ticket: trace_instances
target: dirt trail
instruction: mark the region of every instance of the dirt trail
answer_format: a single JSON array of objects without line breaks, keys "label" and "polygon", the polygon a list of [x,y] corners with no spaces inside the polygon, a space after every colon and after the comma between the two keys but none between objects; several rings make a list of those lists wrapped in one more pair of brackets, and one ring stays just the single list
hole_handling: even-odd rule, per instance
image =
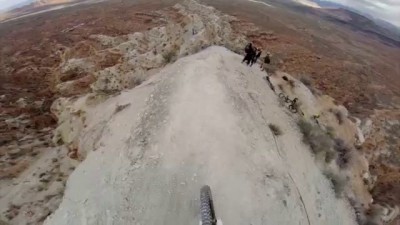
[{"label": "dirt trail", "polygon": [[[328,181],[322,175],[308,149],[301,141],[301,136],[291,115],[279,106],[276,96],[261,77],[265,75],[257,66],[250,68],[240,63],[241,57],[221,47],[211,47],[199,53],[183,58],[165,68],[150,80],[138,87],[106,101],[87,111],[88,128],[83,135],[88,142],[96,139],[98,148],[89,154],[69,178],[65,195],[59,209],[46,220],[44,224],[199,224],[199,190],[202,185],[207,184],[212,188],[217,216],[228,225],[258,224],[349,225],[355,224],[351,211],[344,201],[336,199]],[[278,125],[283,131],[283,136],[275,137],[268,128],[269,122]],[[96,138],[92,129],[100,124],[105,124],[100,138]],[[115,106],[130,103],[129,107],[115,114]]]}]

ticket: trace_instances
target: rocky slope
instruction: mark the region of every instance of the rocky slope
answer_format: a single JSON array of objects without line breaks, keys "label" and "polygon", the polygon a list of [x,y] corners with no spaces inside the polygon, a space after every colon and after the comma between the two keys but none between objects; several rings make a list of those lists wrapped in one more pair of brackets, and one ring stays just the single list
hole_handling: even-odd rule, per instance
[{"label": "rocky slope", "polygon": [[[187,1],[183,4],[178,4],[173,8],[179,16],[175,22],[173,18],[168,19],[166,26],[153,28],[143,33],[139,32],[123,36],[113,37],[102,35],[94,35],[90,36],[104,47],[100,52],[96,52],[91,56],[84,58],[72,58],[62,63],[57,88],[58,92],[65,96],[70,96],[91,91],[97,94],[108,94],[117,93],[122,90],[132,88],[140,84],[149,76],[168,63],[172,62],[181,57],[192,54],[211,45],[222,45],[238,52],[246,43],[244,38],[234,34],[228,23],[235,18],[220,15],[212,8],[201,5],[193,1]],[[69,101],[64,99],[59,99],[54,103],[52,112],[57,115],[60,126],[56,130],[54,141],[64,143],[73,151],[78,150],[78,155],[86,155],[86,150],[79,147],[76,140],[79,136],[79,130],[82,126],[82,121],[64,119],[64,114],[70,115],[77,112],[68,112]],[[119,59],[115,65],[103,69],[96,64],[98,57],[106,57],[110,55],[117,55]],[[70,133],[71,129],[77,129],[78,131]]]},{"label": "rocky slope", "polygon": [[[131,88],[143,82],[147,76],[153,74],[160,68],[180,57],[191,54],[213,44],[226,45],[233,49],[238,49],[245,44],[245,40],[233,34],[228,22],[234,18],[220,14],[212,8],[201,6],[195,2],[189,1],[163,11],[154,12],[143,16],[152,18],[156,17],[164,26],[126,35],[115,37],[104,35],[91,35],[89,43],[79,43],[76,47],[69,49],[61,46],[50,58],[54,59],[59,57],[60,62],[58,68],[46,68],[48,74],[50,69],[55,76],[49,76],[48,82],[54,87],[52,91],[62,96],[73,96],[93,92],[92,100],[94,104],[110,95],[116,94],[122,90]],[[32,119],[36,120],[36,112],[46,112],[51,104],[52,100],[40,101],[32,105],[30,96],[26,95],[12,102],[10,96],[3,95],[2,100],[9,109],[1,115],[5,118],[4,129],[5,135],[2,139],[4,145],[1,156],[5,163],[1,172],[2,178],[7,180],[2,183],[1,203],[0,207],[3,219],[15,223],[39,223],[56,208],[63,193],[66,179],[79,160],[83,160],[88,152],[93,151],[92,146],[83,146],[79,140],[82,130],[85,126],[85,111],[74,111],[68,107],[74,98],[60,98],[54,102],[51,110],[58,120],[58,126],[54,135],[50,135],[53,116],[48,119],[47,114],[41,115],[43,124],[38,121],[32,128]],[[82,54],[78,52],[87,50],[81,46],[91,46],[92,43],[96,48]],[[34,63],[31,67],[18,70],[21,75],[38,65]],[[19,117],[13,116],[20,112],[21,107],[28,113]],[[39,143],[32,142],[36,138],[40,138]],[[14,141],[14,135],[18,136],[20,140]],[[15,129],[14,133],[9,132],[10,128]],[[54,143],[62,147],[52,147]],[[77,56],[87,56],[82,58],[74,58]],[[64,32],[71,32],[70,28]]]},{"label": "rocky slope", "polygon": [[[174,7],[181,16],[175,19],[180,25],[170,23],[163,27],[150,29],[146,34],[138,33],[116,37],[110,37],[102,35],[95,35],[90,37],[102,45],[107,53],[122,55],[117,64],[111,67],[96,71],[95,61],[93,57],[77,59],[71,59],[62,64],[60,80],[63,81],[62,76],[78,70],[78,74],[93,74],[93,83],[89,86],[95,95],[88,99],[95,102],[99,101],[97,95],[100,93],[104,94],[117,93],[122,90],[131,88],[139,84],[150,74],[154,73],[163,65],[176,59],[193,53],[213,44],[223,45],[238,52],[245,43],[244,38],[238,38],[229,25],[236,19],[219,14],[216,10],[191,1],[186,1],[185,3]],[[74,106],[75,102],[67,99],[59,99],[53,106],[53,111],[58,117],[61,124],[57,129],[54,141],[66,144],[70,150],[70,154],[82,159],[94,148],[102,148],[95,143],[103,136],[104,128],[97,129],[88,133],[96,132],[95,137],[82,139],[81,132],[85,130],[85,122],[87,118],[85,103],[80,101],[78,109]],[[368,193],[368,185],[373,182],[368,170],[368,163],[363,159],[362,154],[354,152],[351,165],[347,170],[349,182],[349,191],[347,197],[352,200],[353,206],[363,214],[370,209],[371,197]],[[319,99],[319,106],[305,107],[312,112],[305,112],[307,118],[317,114],[328,114],[322,116],[321,123],[334,129],[337,133],[337,137],[342,139],[351,146],[360,144],[364,139],[362,132],[358,129],[355,123],[347,119],[349,125],[337,125],[335,103],[327,97]],[[81,79],[74,79],[62,82],[56,87],[64,95],[72,95],[68,91],[79,90]],[[128,105],[118,105],[117,108],[123,108]],[[344,115],[348,116],[346,109]]]},{"label": "rocky slope", "polygon": [[[303,144],[294,119],[285,108],[280,107],[278,98],[263,79],[264,73],[257,67],[250,68],[240,63],[242,57],[222,47],[210,47],[199,53],[182,58],[158,72],[155,76],[133,89],[94,105],[88,105],[90,94],[71,102],[68,108],[72,111],[85,113],[85,126],[78,138],[82,150],[91,151],[68,180],[66,192],[59,209],[46,220],[45,224],[76,224],[84,221],[89,224],[144,224],[198,224],[199,188],[204,184],[209,184],[212,189],[218,217],[226,224],[290,224],[294,222],[301,224],[355,224],[353,211],[344,199],[337,198],[327,179],[323,176],[307,146]],[[277,138],[269,129],[270,122],[281,128],[283,134]],[[300,90],[305,87],[298,83]],[[94,182],[97,187],[93,189]]]},{"label": "rocky slope", "polygon": [[[10,144],[12,137],[1,155],[2,160],[21,168],[5,167],[2,171],[6,175],[14,171],[13,176],[20,178],[1,183],[1,205],[2,219],[15,223],[40,223],[57,208],[64,191],[66,179],[80,161],[85,161],[71,178],[71,188],[60,210],[47,222],[57,224],[70,222],[81,217],[89,223],[103,223],[107,220],[121,215],[121,222],[131,217],[120,213],[128,212],[122,206],[130,207],[134,199],[129,199],[127,203],[120,203],[130,186],[123,187],[121,182],[113,183],[115,179],[124,178],[127,167],[110,172],[106,158],[113,158],[117,164],[126,165],[109,149],[114,148],[123,155],[130,148],[142,147],[137,138],[143,137],[142,143],[147,146],[148,138],[160,130],[153,127],[164,127],[168,120],[150,124],[143,123],[142,131],[133,129],[137,124],[133,121],[129,123],[139,112],[154,104],[162,107],[139,114],[138,119],[149,120],[177,107],[183,108],[189,102],[203,101],[202,108],[193,111],[201,111],[215,105],[224,105],[227,116],[231,114],[224,102],[197,99],[192,92],[181,91],[193,97],[180,101],[170,109],[164,101],[174,95],[170,87],[162,79],[173,79],[182,90],[194,88],[201,94],[199,83],[189,83],[187,88],[183,84],[187,73],[178,69],[170,70],[162,68],[180,58],[193,54],[213,45],[220,45],[239,53],[246,43],[245,34],[236,32],[235,25],[241,24],[236,18],[222,14],[213,8],[202,5],[194,1],[185,1],[170,8],[154,11],[149,10],[135,14],[146,26],[138,32],[109,35],[109,28],[91,35],[80,42],[73,42],[72,47],[59,44],[53,46],[57,51],[50,55],[57,67],[45,67],[52,92],[58,97],[51,106],[51,111],[57,120],[57,127],[51,137],[53,122],[40,126],[46,128],[30,137],[25,137],[27,133],[37,128],[26,127],[32,123],[31,114],[39,110],[48,111],[54,98],[39,103],[34,108],[26,98],[18,99],[6,106],[10,108],[17,104],[26,108],[28,119],[23,117],[10,120],[14,114],[4,114],[8,127],[15,127],[21,137],[17,142]],[[345,207],[348,198],[360,217],[371,217],[364,212],[373,211],[388,222],[397,214],[396,207],[371,205],[372,199],[368,192],[376,179],[368,172],[369,163],[363,159],[363,154],[351,147],[352,163],[343,170],[337,167],[335,159],[328,164],[318,162],[329,153],[316,154],[317,166],[312,163],[313,157],[303,150],[312,168],[303,168],[301,164],[296,164],[288,171],[295,174],[295,182],[288,185],[291,191],[296,184],[300,186],[298,194],[291,192],[286,195],[297,203],[289,208],[299,210],[291,219],[307,224],[305,217],[318,223],[333,223],[333,218],[325,211],[336,204],[347,216],[342,219],[351,224],[352,211]],[[302,110],[307,120],[319,114],[322,127],[335,130],[336,136],[350,146],[357,145],[364,141],[364,134],[357,126],[357,120],[347,113],[346,109],[327,96],[313,96],[307,88],[288,74],[277,73],[271,80],[275,86],[293,98],[300,97],[302,104]],[[200,71],[190,72],[190,82],[202,74],[210,73],[207,79],[215,79],[228,73],[242,81],[226,80],[234,86],[216,93],[216,97],[232,96],[235,110],[243,114],[243,104],[266,104],[253,99],[261,93],[271,95],[260,88],[268,88],[259,78],[264,75],[253,69],[249,74],[259,77],[242,79],[248,71],[236,65],[237,57],[220,50],[215,55],[209,57],[202,53],[191,59],[195,61],[205,60],[216,67],[206,71],[201,71],[202,66],[192,65]],[[317,167],[342,175],[347,181],[343,199],[335,200],[327,182]],[[116,187],[122,188],[115,200],[106,199],[100,205],[122,208],[120,212],[112,211],[113,215],[96,218],[107,209],[99,207],[95,199]],[[78,194],[76,190],[89,190],[88,178],[99,179],[98,170],[110,175],[98,183],[106,182],[105,193],[92,193],[83,192]],[[321,203],[320,194],[313,195],[305,194],[311,187],[305,185],[297,170],[312,174],[305,178],[313,181],[328,197]],[[24,141],[29,145],[38,134],[44,137],[40,150],[44,144],[44,151],[27,156],[30,151],[24,151]],[[75,37],[82,27],[89,26],[94,21],[85,23],[71,23],[59,30],[62,36],[72,33]],[[298,142],[298,134],[290,129],[296,129],[294,123],[298,118],[285,117],[275,119],[285,121],[284,129]],[[22,77],[31,69],[35,73],[42,74],[43,67],[35,70],[36,61],[30,66],[12,70]],[[112,131],[122,129],[129,129],[113,141],[106,138]],[[79,212],[71,208],[70,199],[83,202],[84,210]],[[274,41],[278,38],[272,33],[261,33],[260,37],[265,41]],[[293,152],[292,146],[284,146],[291,157],[302,158]],[[63,221],[59,219],[67,212],[78,216]],[[290,77],[296,88],[282,81],[282,76]],[[146,157],[146,165],[163,157],[162,151],[160,158]],[[275,183],[284,186],[288,178],[283,176]],[[132,144],[124,147],[119,138],[131,140]],[[220,58],[235,58],[235,63],[228,61],[214,61]],[[273,217],[270,221],[279,223],[286,218]],[[213,120],[212,115],[201,114],[205,120]],[[45,55],[41,63],[49,65],[49,59]],[[183,59],[175,67],[182,67],[188,59]],[[184,215],[181,219],[195,220],[197,218]],[[260,123],[266,123],[265,118],[255,116]],[[295,201],[299,194],[306,203]],[[263,115],[263,107],[257,105],[251,112],[261,109]],[[285,171],[280,164],[275,166],[278,171]],[[46,118],[38,121],[48,121],[52,116],[48,113]],[[218,185],[218,191],[223,193],[227,190]],[[248,215],[260,215],[253,211],[248,211]],[[103,160],[105,167],[98,164],[97,160]],[[157,78],[145,81],[155,73]],[[275,104],[275,100],[268,98],[269,104]],[[233,120],[226,120],[238,129]],[[234,216],[223,211],[226,218]],[[239,95],[231,93],[237,87]],[[211,85],[206,79],[203,86]],[[179,117],[173,122],[182,123]],[[214,125],[209,124],[208,128],[215,129]],[[31,165],[32,158],[38,163]],[[86,207],[86,196],[90,204]],[[319,210],[307,211],[311,207]],[[173,71],[169,76],[165,71]],[[287,162],[283,158],[279,164]],[[278,113],[286,112],[279,108]],[[233,169],[243,170],[239,166]],[[171,145],[175,142],[164,142]],[[189,186],[196,190],[197,186]],[[145,175],[139,174],[138,179]],[[255,27],[247,26],[249,30]],[[240,75],[235,70],[242,71]],[[143,102],[147,97],[149,102]],[[216,53],[207,51],[211,55]],[[156,87],[160,87],[159,94]],[[87,212],[88,216],[81,215]],[[306,214],[299,212],[305,210]],[[91,171],[89,176],[86,171]]]}]

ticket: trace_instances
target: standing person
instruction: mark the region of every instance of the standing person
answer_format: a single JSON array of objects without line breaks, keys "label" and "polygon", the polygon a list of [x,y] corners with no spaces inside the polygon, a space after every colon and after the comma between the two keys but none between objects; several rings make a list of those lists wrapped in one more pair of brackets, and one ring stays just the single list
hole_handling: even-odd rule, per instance
[{"label": "standing person", "polygon": [[246,54],[253,48],[252,43],[248,43],[245,48],[245,52]]},{"label": "standing person", "polygon": [[246,54],[243,60],[242,59],[242,63],[245,62],[247,63],[245,64],[249,65],[251,62],[253,58],[255,53],[254,50],[253,45],[252,47],[251,43],[247,46],[246,46],[245,50]]},{"label": "standing person", "polygon": [[270,55],[268,52],[264,59],[263,63],[260,67],[262,71],[265,70],[266,70],[267,65],[270,64]]},{"label": "standing person", "polygon": [[242,61],[242,63],[249,60],[247,59],[251,56],[249,55],[252,49],[253,49],[252,44],[253,43],[248,43],[245,48],[244,50],[245,52],[245,56]]},{"label": "standing person", "polygon": [[252,60],[251,65],[252,65],[257,62],[258,58],[260,57],[262,53],[261,49],[257,49],[257,52],[254,56]]},{"label": "standing person", "polygon": [[252,66],[254,57],[255,57],[257,49],[258,48],[255,47],[251,48],[251,49],[249,53],[249,56],[247,61],[247,65],[250,66]]}]

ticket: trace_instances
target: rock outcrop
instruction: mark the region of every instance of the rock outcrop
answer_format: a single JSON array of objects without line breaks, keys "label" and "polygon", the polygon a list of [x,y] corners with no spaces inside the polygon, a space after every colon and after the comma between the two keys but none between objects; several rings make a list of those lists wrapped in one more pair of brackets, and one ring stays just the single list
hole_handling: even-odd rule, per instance
[{"label": "rock outcrop", "polygon": [[[175,5],[172,9],[174,14],[178,15],[180,19],[170,18],[165,26],[157,27],[144,32],[138,32],[126,35],[114,37],[103,35],[92,35],[91,38],[99,42],[105,49],[100,54],[112,53],[121,55],[121,59],[114,65],[100,70],[96,62],[96,56],[86,58],[70,59],[62,63],[59,78],[61,82],[57,87],[61,94],[68,96],[90,92],[93,92],[93,96],[100,94],[110,94],[134,87],[142,83],[152,72],[181,57],[195,53],[211,45],[220,45],[237,52],[242,49],[246,42],[245,38],[234,33],[229,22],[236,19],[222,14],[213,8],[200,4],[193,0],[187,0],[182,3]],[[51,110],[57,117],[60,122],[53,140],[57,143],[62,143],[68,146],[72,155],[79,158],[85,157],[87,151],[79,148],[79,132],[84,125],[82,118],[84,103],[71,107],[71,101],[66,98],[62,98],[55,101]],[[159,11],[166,17],[171,16],[165,12]]]}]

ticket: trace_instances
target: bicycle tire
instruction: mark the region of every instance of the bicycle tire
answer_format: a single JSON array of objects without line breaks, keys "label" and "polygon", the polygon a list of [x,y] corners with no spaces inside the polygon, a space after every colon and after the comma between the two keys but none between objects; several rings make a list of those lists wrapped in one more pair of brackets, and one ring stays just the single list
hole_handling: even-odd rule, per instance
[{"label": "bicycle tire", "polygon": [[201,188],[200,193],[200,205],[201,219],[202,225],[215,225],[216,223],[215,213],[213,203],[211,191],[210,186],[206,185]]},{"label": "bicycle tire", "polygon": [[290,106],[288,107],[291,112],[293,113],[297,113],[298,112],[297,108],[292,105],[288,105]]},{"label": "bicycle tire", "polygon": [[286,96],[284,95],[286,94],[280,93],[278,96],[279,98],[285,102],[287,102],[288,97]]}]

